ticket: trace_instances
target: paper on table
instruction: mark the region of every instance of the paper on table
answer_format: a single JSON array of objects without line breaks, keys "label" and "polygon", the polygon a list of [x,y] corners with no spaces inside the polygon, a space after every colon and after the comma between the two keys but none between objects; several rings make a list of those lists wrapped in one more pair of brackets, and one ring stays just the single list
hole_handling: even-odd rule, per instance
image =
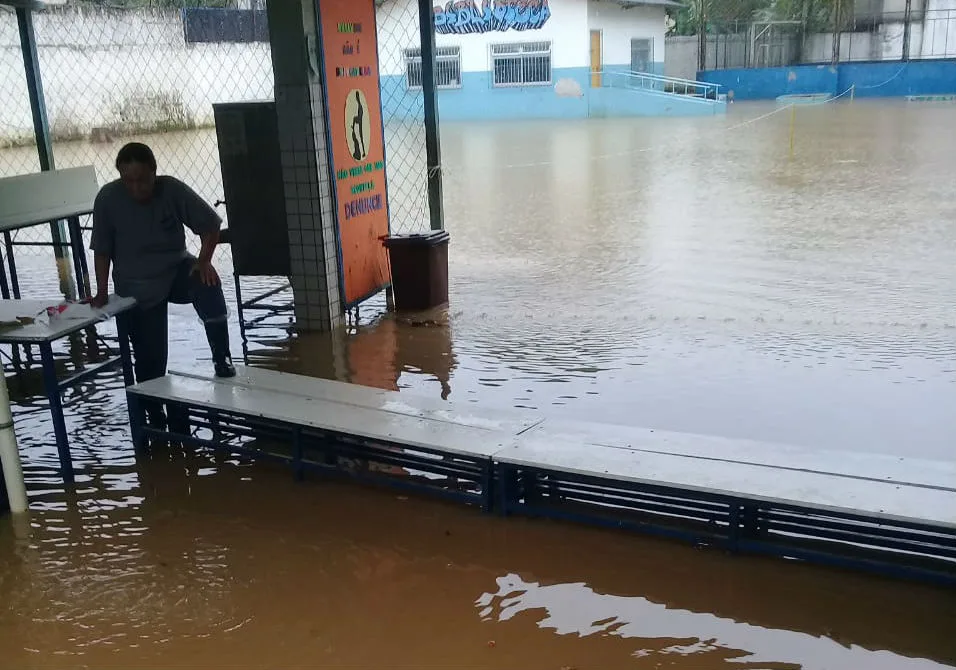
[{"label": "paper on table", "polygon": [[85,319],[101,317],[105,316],[102,310],[94,309],[89,303],[65,303],[56,318],[63,319]]}]

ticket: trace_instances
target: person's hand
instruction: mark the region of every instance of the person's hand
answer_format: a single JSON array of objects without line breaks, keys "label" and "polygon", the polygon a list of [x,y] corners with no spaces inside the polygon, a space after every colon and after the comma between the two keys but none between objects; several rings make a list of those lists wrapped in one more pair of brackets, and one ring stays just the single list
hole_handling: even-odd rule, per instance
[{"label": "person's hand", "polygon": [[210,262],[203,262],[201,261],[196,264],[194,270],[198,275],[203,284],[207,286],[215,286],[220,284],[220,279],[218,273]]},{"label": "person's hand", "polygon": [[109,299],[109,295],[107,291],[98,291],[89,301],[91,306],[98,309],[104,307],[108,303]]}]

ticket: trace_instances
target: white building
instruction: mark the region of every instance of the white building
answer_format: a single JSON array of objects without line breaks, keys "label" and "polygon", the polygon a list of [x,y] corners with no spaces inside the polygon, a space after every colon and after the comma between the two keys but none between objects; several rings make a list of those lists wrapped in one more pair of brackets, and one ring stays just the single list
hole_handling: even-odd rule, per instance
[{"label": "white building", "polygon": [[[597,116],[688,114],[713,114],[718,103],[663,93],[660,80],[646,90],[630,72],[663,74],[666,21],[665,8],[678,5],[671,0],[506,0],[452,0],[435,8],[439,104],[441,120],[533,118],[568,118]],[[379,58],[386,118],[412,117],[420,108],[414,97],[420,96],[421,76],[416,0],[382,0],[378,12]]]}]

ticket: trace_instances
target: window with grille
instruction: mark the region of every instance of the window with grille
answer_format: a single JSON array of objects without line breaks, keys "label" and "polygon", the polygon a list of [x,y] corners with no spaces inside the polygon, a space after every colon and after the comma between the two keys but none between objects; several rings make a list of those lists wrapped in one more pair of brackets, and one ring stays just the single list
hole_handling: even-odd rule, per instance
[{"label": "window with grille", "polygon": [[552,79],[551,56],[551,42],[531,42],[530,43],[500,44],[491,46],[493,85],[497,87],[550,84]]},{"label": "window with grille", "polygon": [[[436,88],[457,88],[461,86],[461,71],[460,48],[455,46],[435,47],[436,59],[434,74]],[[422,89],[422,65],[421,50],[417,48],[405,49],[406,80],[409,89]]]},{"label": "window with grille", "polygon": [[653,64],[653,38],[633,38],[631,41],[631,72],[650,72]]}]

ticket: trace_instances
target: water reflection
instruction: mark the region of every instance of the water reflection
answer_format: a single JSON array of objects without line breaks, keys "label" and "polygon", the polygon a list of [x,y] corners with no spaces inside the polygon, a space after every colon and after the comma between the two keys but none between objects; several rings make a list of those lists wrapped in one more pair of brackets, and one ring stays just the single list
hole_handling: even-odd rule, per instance
[{"label": "water reflection", "polygon": [[584,583],[547,585],[525,581],[516,573],[497,578],[498,591],[483,594],[475,601],[482,619],[506,622],[522,615],[533,617],[539,627],[552,630],[558,635],[599,636],[615,636],[634,640],[633,655],[638,659],[654,657],[657,664],[663,662],[660,657],[683,656],[688,667],[715,667],[731,661],[734,667],[785,670],[821,670],[829,668],[865,667],[872,670],[890,670],[943,668],[948,666],[926,659],[913,659],[882,649],[872,650],[853,644],[844,644],[828,636],[815,636],[803,632],[768,628],[717,616],[713,614],[676,609],[636,596],[629,597],[598,593]]}]

